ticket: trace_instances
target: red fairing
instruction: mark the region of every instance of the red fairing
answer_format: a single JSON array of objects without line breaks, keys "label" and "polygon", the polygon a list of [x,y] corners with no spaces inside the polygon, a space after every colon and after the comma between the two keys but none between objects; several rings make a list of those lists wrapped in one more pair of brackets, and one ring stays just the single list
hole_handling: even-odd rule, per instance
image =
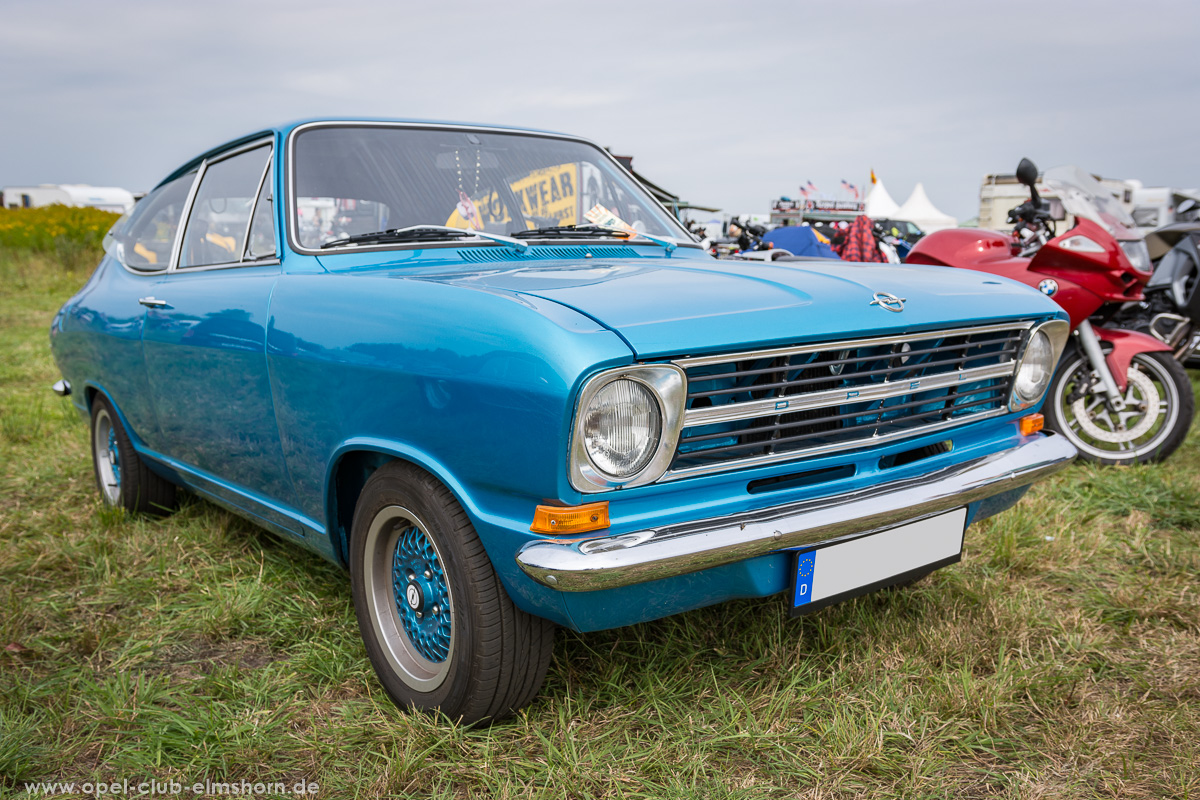
[{"label": "red fairing", "polygon": [[1127,373],[1131,365],[1132,358],[1139,353],[1150,352],[1169,352],[1172,348],[1150,335],[1135,331],[1093,327],[1100,341],[1111,343],[1112,349],[1106,356],[1106,361],[1120,390],[1124,392],[1127,386]]},{"label": "red fairing", "polygon": [[[949,229],[930,234],[920,239],[906,258],[905,262],[965,268],[985,272],[1022,283],[1036,289],[1048,276],[1032,270],[1031,259],[1011,255],[1012,238],[993,231],[965,229]],[[1105,300],[1088,289],[1056,272],[1057,291],[1051,296],[1069,314],[1072,330],[1104,304]]]},{"label": "red fairing", "polygon": [[[1119,242],[1100,226],[1082,217],[1074,227],[1046,243],[1031,259],[1011,255],[1013,238],[994,231],[966,229],[951,229],[932,233],[919,240],[905,262],[963,268],[986,272],[1014,280],[1035,288],[1048,278],[1057,286],[1050,296],[1068,313],[1073,330],[1106,303],[1142,300],[1141,288],[1150,276],[1135,270],[1121,249]],[[1076,236],[1084,237],[1100,248],[1098,253],[1062,247],[1064,242]]]},{"label": "red fairing", "polygon": [[[1011,258],[1011,238],[993,231],[963,228],[938,231],[922,237],[916,244],[905,259],[906,263],[924,264],[953,267],[960,267],[990,271],[983,265]],[[1026,268],[1029,260],[1024,260]]]},{"label": "red fairing", "polygon": [[[1073,228],[1047,242],[1033,257],[1029,264],[1029,270],[1056,279],[1065,279],[1080,285],[1106,302],[1124,303],[1143,299],[1141,288],[1149,279],[1151,273],[1141,273],[1134,269],[1115,238],[1099,225],[1082,217]],[[1062,246],[1074,237],[1083,237],[1102,248],[1102,252],[1086,252]],[[1070,311],[1065,302],[1060,301]]]}]

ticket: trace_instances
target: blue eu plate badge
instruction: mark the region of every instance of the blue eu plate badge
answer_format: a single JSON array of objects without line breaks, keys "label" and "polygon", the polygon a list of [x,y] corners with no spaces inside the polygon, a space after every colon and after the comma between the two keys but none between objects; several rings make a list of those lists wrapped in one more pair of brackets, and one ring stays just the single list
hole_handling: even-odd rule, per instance
[{"label": "blue eu plate badge", "polygon": [[805,605],[811,601],[812,593],[812,586],[815,569],[816,551],[799,554],[797,559],[796,578],[794,597],[794,607]]}]

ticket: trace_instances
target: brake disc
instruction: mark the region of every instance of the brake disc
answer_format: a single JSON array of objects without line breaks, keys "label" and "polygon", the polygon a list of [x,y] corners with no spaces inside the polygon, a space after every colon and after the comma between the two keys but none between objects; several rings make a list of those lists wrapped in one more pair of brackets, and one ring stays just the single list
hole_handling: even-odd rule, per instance
[{"label": "brake disc", "polygon": [[[1159,394],[1151,378],[1139,370],[1131,368],[1127,374],[1128,388],[1125,400],[1127,410],[1114,413],[1103,404],[1093,415],[1087,411],[1087,397],[1071,402],[1071,409],[1082,432],[1094,440],[1114,444],[1134,441],[1152,430],[1161,413]],[[1128,424],[1130,420],[1136,420],[1132,426]],[[1109,424],[1107,429],[1101,422]]]}]

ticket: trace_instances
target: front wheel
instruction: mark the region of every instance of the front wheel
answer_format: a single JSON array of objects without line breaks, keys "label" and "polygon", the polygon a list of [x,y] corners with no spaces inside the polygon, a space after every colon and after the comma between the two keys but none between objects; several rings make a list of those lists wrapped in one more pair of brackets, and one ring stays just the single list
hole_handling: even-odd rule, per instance
[{"label": "front wheel", "polygon": [[409,464],[393,462],[378,469],[368,480],[355,507],[350,546],[352,593],[359,626],[369,658],[386,692],[398,706],[440,713],[467,724],[500,719],[533,699],[545,676],[552,651],[554,624],[516,608],[506,593],[470,521],[451,493],[431,475]]},{"label": "front wheel", "polygon": [[1186,370],[1168,353],[1155,352],[1135,354],[1128,372],[1123,411],[1109,409],[1098,377],[1085,357],[1077,353],[1067,353],[1048,391],[1045,410],[1046,427],[1067,437],[1077,448],[1084,459],[1103,464],[1118,465],[1162,461],[1178,448],[1188,433],[1194,414],[1194,398]]}]

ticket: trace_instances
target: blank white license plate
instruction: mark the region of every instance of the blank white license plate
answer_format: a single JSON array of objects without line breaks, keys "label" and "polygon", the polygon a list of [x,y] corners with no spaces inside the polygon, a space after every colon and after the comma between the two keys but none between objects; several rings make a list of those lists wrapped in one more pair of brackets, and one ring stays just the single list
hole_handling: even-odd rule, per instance
[{"label": "blank white license plate", "polygon": [[793,614],[807,613],[858,595],[870,592],[960,560],[967,512],[965,507],[956,510],[842,543],[796,553],[793,571]]}]

